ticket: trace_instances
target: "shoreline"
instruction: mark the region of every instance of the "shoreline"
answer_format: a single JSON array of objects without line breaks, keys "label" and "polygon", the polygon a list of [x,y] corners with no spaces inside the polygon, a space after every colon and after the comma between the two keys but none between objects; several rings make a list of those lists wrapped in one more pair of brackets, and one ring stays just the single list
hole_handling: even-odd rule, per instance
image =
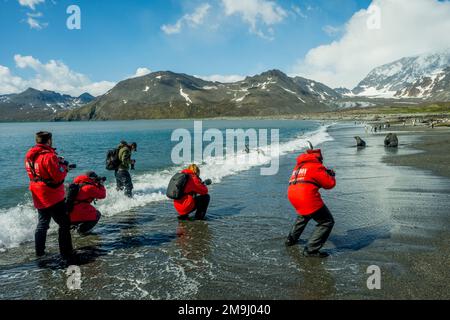
[{"label": "shoreline", "polygon": [[[418,127],[409,126],[405,127],[391,127],[390,131],[396,131],[399,138],[400,148],[405,147],[415,152],[407,155],[390,155],[383,158],[384,163],[394,166],[403,166],[415,168],[422,170],[430,171],[437,176],[450,178],[450,128],[441,127],[432,129],[428,127]],[[412,135],[415,141],[402,146],[402,137],[407,137]]]},{"label": "shoreline", "polygon": [[[336,166],[337,175],[340,179],[335,190],[329,193],[324,192],[323,196],[336,218],[336,227],[329,240],[337,248],[334,259],[342,259],[346,266],[354,264],[363,272],[364,268],[370,265],[378,265],[382,271],[382,289],[369,292],[360,289],[332,296],[339,299],[416,299],[448,299],[449,287],[447,267],[450,262],[449,216],[446,209],[450,200],[450,189],[448,152],[450,145],[450,128],[428,128],[424,126],[395,126],[377,133],[366,133],[362,126],[341,123],[331,128],[330,133],[336,140],[323,146],[326,152],[335,145],[339,156],[329,161]],[[399,149],[390,149],[383,146],[384,136],[390,132],[398,134]],[[368,143],[365,149],[355,149],[353,137],[359,135]],[[354,226],[350,227],[353,221],[357,221]],[[360,220],[367,218],[366,223]]]},{"label": "shoreline", "polygon": [[388,122],[392,124],[398,124],[414,120],[419,120],[423,122],[439,122],[441,125],[450,127],[450,107],[434,110],[418,109],[410,110],[398,108],[378,107],[373,108],[368,108],[346,109],[323,112],[314,112],[290,114],[267,115],[225,116],[174,118],[152,118],[130,119],[94,119],[72,120],[55,119],[51,118],[46,120],[0,121],[0,124],[21,123],[43,123],[48,122],[52,123],[89,122],[104,122],[127,121],[155,121],[160,120],[164,121],[177,120],[181,121],[186,120],[201,120],[205,121],[212,120],[224,120],[228,121],[239,120],[294,120],[317,121],[338,121],[375,122]]}]

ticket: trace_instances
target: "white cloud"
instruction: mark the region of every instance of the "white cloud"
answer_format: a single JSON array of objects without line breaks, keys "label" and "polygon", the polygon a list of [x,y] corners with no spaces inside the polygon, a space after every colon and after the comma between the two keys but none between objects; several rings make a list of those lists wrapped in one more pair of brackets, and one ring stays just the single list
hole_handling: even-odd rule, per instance
[{"label": "white cloud", "polygon": [[335,36],[342,32],[342,28],[340,27],[336,27],[329,25],[327,25],[322,28],[322,29],[327,35],[331,36]]},{"label": "white cloud", "polygon": [[308,18],[307,17],[307,16],[299,6],[293,5],[292,4],[292,9],[295,14],[304,19]]},{"label": "white cloud", "polygon": [[183,20],[179,19],[174,25],[165,25],[161,26],[161,30],[168,35],[176,34],[181,32],[182,27],[181,22]]},{"label": "white cloud", "polygon": [[[282,22],[287,15],[287,13],[281,6],[277,5],[274,1],[264,0],[222,0],[226,16],[239,15],[243,20],[246,23],[250,26],[250,31],[259,36],[265,38],[270,38],[273,33],[273,29],[270,27],[276,24]],[[266,33],[260,28],[260,24],[264,24],[267,29]],[[270,36],[267,35],[269,32]]]},{"label": "white cloud", "polygon": [[129,76],[128,78],[132,78],[144,76],[152,72],[151,70],[145,67],[138,67],[134,75]]},{"label": "white cloud", "polygon": [[[40,30],[48,26],[48,23],[44,23],[38,20],[43,16],[41,12],[36,12],[38,13],[27,13],[27,17],[25,21],[28,25],[29,25],[30,29]],[[36,9],[36,5],[40,4],[45,2],[45,0],[18,0],[19,4],[22,6],[28,7],[34,11]]]},{"label": "white cloud", "polygon": [[26,85],[23,79],[19,77],[11,75],[10,69],[4,66],[0,65],[0,94],[6,94],[15,93],[19,91],[18,88],[24,88]]},{"label": "white cloud", "polygon": [[194,13],[183,15],[175,24],[171,25],[165,25],[161,26],[161,30],[165,33],[169,35],[180,33],[182,30],[183,26],[188,25],[186,26],[194,27],[198,26],[202,24],[211,7],[209,4],[205,3],[195,9]]},{"label": "white cloud", "polygon": [[42,17],[42,13],[38,12],[39,13],[27,13],[28,19],[27,17],[26,21],[32,30],[33,29],[40,30],[46,27],[47,27],[48,24],[47,23],[43,23],[38,20],[38,18]]},{"label": "white cloud", "polygon": [[30,78],[26,79],[13,75],[8,68],[0,65],[0,94],[11,93],[16,93],[24,90],[28,87],[32,87],[41,90],[45,89],[77,96],[84,92],[88,92],[95,96],[101,95],[113,87],[116,83],[107,81],[93,82],[86,76],[72,70],[61,61],[51,60],[46,63],[42,63],[37,59],[31,56],[24,56],[17,54],[14,58],[17,68],[22,69],[30,69],[35,72]]},{"label": "white cloud", "polygon": [[[293,67],[293,73],[317,80],[333,87],[345,86],[351,89],[360,81],[375,67],[408,56],[412,56],[426,52],[442,50],[450,46],[450,18],[450,1],[441,2],[436,0],[373,0],[370,10],[361,10],[353,15],[346,25],[342,36],[339,40],[327,45],[320,46],[309,51],[306,56]],[[380,28],[369,28],[374,12],[373,8],[379,8],[380,18]]]},{"label": "white cloud", "polygon": [[30,9],[35,10],[35,6],[41,3],[43,3],[46,1],[44,0],[18,0],[20,5],[23,6],[29,7]]},{"label": "white cloud", "polygon": [[195,77],[208,81],[214,81],[224,83],[230,83],[240,81],[246,78],[244,77],[246,76],[238,75],[219,75],[215,74],[217,75],[201,76],[195,76]]}]

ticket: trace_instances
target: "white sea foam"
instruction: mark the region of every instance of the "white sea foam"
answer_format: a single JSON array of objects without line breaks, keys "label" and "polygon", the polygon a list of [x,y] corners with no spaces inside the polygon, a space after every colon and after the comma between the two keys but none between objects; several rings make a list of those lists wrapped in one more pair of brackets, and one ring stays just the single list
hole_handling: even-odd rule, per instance
[{"label": "white sea foam", "polygon": [[[212,157],[204,160],[201,166],[201,177],[212,179],[213,183],[219,183],[226,177],[260,166],[268,166],[274,157],[281,156],[304,149],[309,141],[315,146],[326,141],[331,141],[332,137],[328,134],[326,125],[316,130],[299,136],[287,142],[280,143],[278,153],[273,156],[267,148],[262,148],[250,150],[249,154],[242,151],[236,153],[235,157],[221,158]],[[173,167],[158,171],[144,174],[133,177],[134,189],[134,199],[129,199],[121,192],[116,191],[113,182],[107,184],[107,199],[99,201],[96,206],[104,216],[112,216],[131,209],[145,206],[153,202],[166,201],[165,190],[172,175],[181,169],[181,167]],[[0,249],[16,247],[22,243],[33,240],[34,230],[37,220],[37,214],[31,202],[27,202],[14,207],[0,210]],[[53,226],[51,232],[56,228]]]}]

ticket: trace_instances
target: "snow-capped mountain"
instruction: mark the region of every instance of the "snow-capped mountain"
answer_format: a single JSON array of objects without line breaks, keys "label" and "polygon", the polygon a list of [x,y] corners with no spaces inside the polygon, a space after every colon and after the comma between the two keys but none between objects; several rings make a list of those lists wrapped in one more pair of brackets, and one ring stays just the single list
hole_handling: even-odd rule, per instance
[{"label": "snow-capped mountain", "polygon": [[334,88],[334,91],[341,95],[346,96],[351,96],[353,95],[352,90],[348,89],[344,87],[340,87],[338,88]]},{"label": "snow-capped mountain", "polygon": [[271,70],[233,83],[224,83],[207,81],[193,76],[165,71],[156,72],[140,77],[128,79],[119,83],[108,92],[88,105],[66,113],[57,117],[59,119],[79,120],[92,119],[126,119],[169,118],[215,117],[226,116],[260,116],[294,114],[303,112],[322,111],[330,110],[333,106],[332,102],[340,97],[334,90],[318,82],[298,77],[292,78],[278,70]]},{"label": "snow-capped mountain", "polygon": [[407,57],[376,68],[369,73],[367,77],[358,84],[352,91],[352,95],[361,96],[383,98],[415,98],[432,99],[434,100],[446,95],[445,92],[450,90],[449,84],[450,50],[440,52],[412,57]]},{"label": "snow-capped mountain", "polygon": [[87,93],[82,94],[78,97],[73,97],[69,95],[65,95],[51,91],[45,90],[42,91],[31,88],[29,88],[21,93],[16,94],[0,95],[0,121],[17,120],[43,120],[50,119],[59,111],[77,108],[90,102],[96,98]]}]

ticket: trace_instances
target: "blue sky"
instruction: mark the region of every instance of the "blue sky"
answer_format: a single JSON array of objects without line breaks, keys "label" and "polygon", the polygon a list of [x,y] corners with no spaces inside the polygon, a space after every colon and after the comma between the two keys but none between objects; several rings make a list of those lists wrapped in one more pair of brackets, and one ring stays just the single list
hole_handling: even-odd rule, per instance
[{"label": "blue sky", "polygon": [[[43,71],[30,67],[31,62],[21,68],[15,56],[25,57],[30,56],[44,66],[54,59],[75,74],[85,77],[80,83],[108,81],[116,82],[133,75],[137,68],[146,68],[152,71],[168,70],[202,76],[252,75],[275,67],[291,74],[303,69],[297,65],[302,62],[309,51],[322,45],[329,45],[345,36],[346,30],[345,26],[358,11],[367,9],[372,1],[368,0],[226,0],[134,0],[112,1],[90,0],[77,1],[51,0],[0,0],[0,65],[8,72],[8,76],[25,80]],[[66,26],[67,7],[74,4],[81,8],[81,30],[68,30]],[[33,27],[27,21],[30,17],[35,23]],[[250,3],[256,3],[257,7],[252,7]],[[241,4],[248,1],[248,7]],[[381,3],[385,0],[373,0]],[[2,90],[0,81],[0,95]]]}]

